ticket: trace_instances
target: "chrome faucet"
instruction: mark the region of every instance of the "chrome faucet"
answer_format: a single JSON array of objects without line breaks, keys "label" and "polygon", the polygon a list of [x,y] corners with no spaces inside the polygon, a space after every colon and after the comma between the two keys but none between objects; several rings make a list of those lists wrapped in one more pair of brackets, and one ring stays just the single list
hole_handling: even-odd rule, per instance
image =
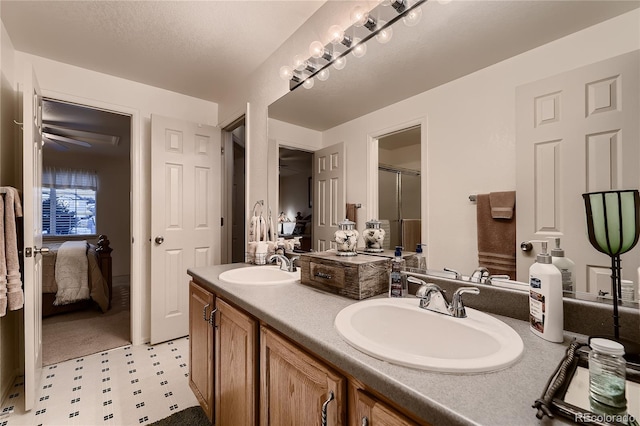
[{"label": "chrome faucet", "polygon": [[446,268],[442,269],[446,272],[449,272],[454,274],[456,280],[460,280],[462,279],[462,275],[457,271],[449,268],[444,267]]},{"label": "chrome faucet", "polygon": [[[416,293],[416,296],[420,298],[419,307],[424,309],[458,318],[465,318],[467,315],[462,299],[462,295],[466,293],[479,294],[479,289],[475,287],[461,287],[454,292],[451,304],[447,301],[445,293],[438,285],[431,283],[423,283]],[[409,281],[416,283],[420,281],[410,276]]]},{"label": "chrome faucet", "polygon": [[280,270],[291,272],[296,272],[297,270],[295,263],[299,258],[299,256],[293,257],[290,259],[284,255],[280,254],[274,254],[269,257],[268,260],[269,263],[273,263],[279,261],[279,266]]},{"label": "chrome faucet", "polygon": [[490,275],[486,278],[485,283],[491,286],[493,278],[494,279],[501,280],[510,280],[510,276],[508,275]]},{"label": "chrome faucet", "polygon": [[490,275],[489,270],[485,267],[478,267],[480,268],[476,268],[469,278],[470,283],[471,282],[480,283],[484,283]]}]

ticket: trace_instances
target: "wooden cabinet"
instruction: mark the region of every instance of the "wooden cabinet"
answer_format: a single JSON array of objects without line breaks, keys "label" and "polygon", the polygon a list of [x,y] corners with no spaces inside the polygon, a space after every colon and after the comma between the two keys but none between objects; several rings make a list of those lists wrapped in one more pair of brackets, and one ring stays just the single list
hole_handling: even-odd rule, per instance
[{"label": "wooden cabinet", "polygon": [[190,349],[189,356],[189,385],[210,421],[212,421],[214,400],[213,392],[214,386],[214,332],[209,320],[214,304],[214,297],[212,293],[208,292],[192,282],[189,285],[189,345]]},{"label": "wooden cabinet", "polygon": [[256,425],[257,401],[257,322],[249,316],[225,302],[191,281],[189,294],[190,312],[189,322],[190,366],[189,384],[209,420],[218,425],[251,426]]},{"label": "wooden cabinet", "polygon": [[258,365],[257,350],[257,322],[249,316],[218,298],[216,302],[217,312],[216,325],[216,375],[217,379],[216,388],[216,413],[215,417],[217,425],[255,426],[257,417],[257,369]]},{"label": "wooden cabinet", "polygon": [[390,406],[380,400],[351,384],[349,388],[349,424],[353,426],[418,426],[418,424]]},{"label": "wooden cabinet", "polygon": [[262,326],[260,336],[260,426],[297,425],[346,425],[346,379],[325,365],[301,350],[267,327]]},{"label": "wooden cabinet", "polygon": [[218,297],[193,280],[189,287],[189,327],[190,341],[189,384],[204,411],[212,423],[221,426],[278,426],[283,425],[374,426],[426,425],[416,422],[375,392],[371,392],[355,378],[348,377],[304,350],[264,324],[260,325],[256,319]]}]

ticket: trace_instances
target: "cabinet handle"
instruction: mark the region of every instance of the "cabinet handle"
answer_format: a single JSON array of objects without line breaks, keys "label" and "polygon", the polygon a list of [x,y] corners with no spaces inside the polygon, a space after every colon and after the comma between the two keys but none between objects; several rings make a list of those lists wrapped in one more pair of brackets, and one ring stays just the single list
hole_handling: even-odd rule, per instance
[{"label": "cabinet handle", "polygon": [[315,277],[327,279],[331,279],[333,277],[330,274],[321,272],[316,272],[315,275]]},{"label": "cabinet handle", "polygon": [[215,313],[217,312],[218,308],[216,308],[211,311],[210,316],[208,320],[210,326],[213,326],[218,327],[214,325],[215,321]]},{"label": "cabinet handle", "polygon": [[322,406],[321,419],[321,425],[323,426],[327,426],[327,407],[330,402],[335,399],[334,392],[330,390],[329,394],[329,398],[324,402]]},{"label": "cabinet handle", "polygon": [[207,314],[207,310],[210,306],[210,304],[206,304],[203,308],[203,319],[204,321],[208,321]]},{"label": "cabinet handle", "polygon": [[362,421],[361,426],[369,426],[369,422],[367,417],[365,415],[363,418],[362,416]]}]

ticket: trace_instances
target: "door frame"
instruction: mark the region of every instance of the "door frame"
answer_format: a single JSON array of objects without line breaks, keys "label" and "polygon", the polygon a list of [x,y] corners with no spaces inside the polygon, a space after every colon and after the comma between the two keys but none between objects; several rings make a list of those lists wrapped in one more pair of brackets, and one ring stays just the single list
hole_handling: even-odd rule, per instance
[{"label": "door frame", "polygon": [[[427,117],[423,116],[407,121],[370,132],[367,135],[367,150],[366,154],[367,162],[367,193],[366,198],[367,218],[378,218],[379,214],[378,175],[378,165],[379,161],[378,152],[378,140],[384,136],[393,133],[401,131],[414,127],[420,126],[420,147],[421,177],[420,181],[421,193],[421,239],[428,247],[430,244],[428,230],[429,229],[428,222],[429,217],[428,212],[429,203],[428,199],[425,195],[428,191],[428,158],[427,154],[428,144],[428,136]],[[404,248],[409,252],[412,248]]]},{"label": "door frame", "polygon": [[[249,131],[250,127],[249,113],[250,103],[247,103],[244,109],[240,109],[232,113],[230,117],[218,123],[217,127],[221,129],[221,145],[224,151],[221,172],[222,191],[221,192],[221,211],[223,219],[223,224],[220,235],[220,247],[225,249],[223,255],[221,252],[221,263],[231,263],[232,255],[232,237],[231,222],[232,218],[233,164],[233,141],[231,132],[226,130],[232,125],[242,119],[244,120],[245,134],[245,215],[246,218],[249,201],[249,191],[248,187],[250,171],[249,161],[250,141]],[[244,241],[246,242],[246,224],[245,229]]]},{"label": "door frame", "polygon": [[144,329],[143,325],[149,322],[149,318],[145,319],[144,300],[143,296],[145,292],[144,285],[148,280],[146,264],[151,261],[147,255],[149,245],[145,241],[143,206],[146,202],[145,195],[150,193],[150,182],[145,182],[146,166],[142,144],[140,118],[140,110],[93,99],[84,98],[64,93],[42,89],[43,97],[64,102],[68,102],[131,116],[130,155],[131,179],[131,210],[130,219],[131,239],[130,278],[130,328],[132,344],[137,345],[145,343]]}]

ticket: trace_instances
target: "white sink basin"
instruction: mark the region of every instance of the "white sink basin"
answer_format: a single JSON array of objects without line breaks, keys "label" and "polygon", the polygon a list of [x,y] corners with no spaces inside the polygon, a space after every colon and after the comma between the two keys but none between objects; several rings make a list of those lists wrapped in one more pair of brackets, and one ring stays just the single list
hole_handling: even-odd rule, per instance
[{"label": "white sink basin", "polygon": [[235,284],[258,285],[276,285],[293,283],[300,280],[300,268],[295,272],[289,272],[280,270],[278,266],[274,265],[272,266],[250,266],[229,270],[224,272],[219,275],[219,279],[227,283]]},{"label": "white sink basin", "polygon": [[379,359],[392,363],[427,370],[451,373],[472,373],[494,371],[504,368],[516,362],[522,356],[523,346],[521,338],[511,327],[492,316],[466,307],[467,318],[456,318],[418,308],[418,298],[411,298],[391,299],[387,298],[371,299],[350,305],[338,313],[335,320],[335,328],[347,342],[361,351]]}]

